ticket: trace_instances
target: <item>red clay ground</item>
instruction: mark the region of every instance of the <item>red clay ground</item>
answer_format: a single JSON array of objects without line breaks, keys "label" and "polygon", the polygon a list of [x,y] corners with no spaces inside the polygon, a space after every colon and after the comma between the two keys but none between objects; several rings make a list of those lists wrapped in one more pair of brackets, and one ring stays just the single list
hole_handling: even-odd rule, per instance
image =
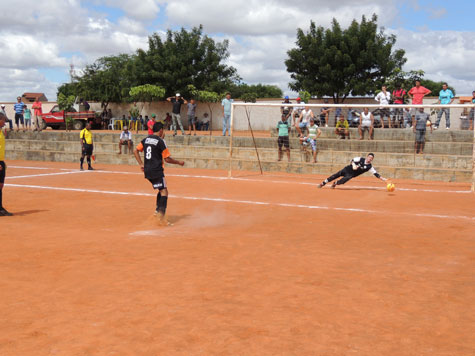
[{"label": "red clay ground", "polygon": [[243,173],[239,179],[215,179],[226,176],[224,172],[167,168],[170,197],[168,213],[175,226],[158,228],[153,217],[155,194],[136,167],[97,165],[102,171],[78,172],[76,164],[69,164],[10,161],[4,193],[4,205],[16,215],[0,218],[0,355],[397,355],[475,355],[475,316],[473,304],[475,288],[475,200],[467,184],[447,184],[420,182],[396,182],[398,191],[388,194],[373,177],[362,177],[337,190],[314,188],[321,176],[264,176]]}]

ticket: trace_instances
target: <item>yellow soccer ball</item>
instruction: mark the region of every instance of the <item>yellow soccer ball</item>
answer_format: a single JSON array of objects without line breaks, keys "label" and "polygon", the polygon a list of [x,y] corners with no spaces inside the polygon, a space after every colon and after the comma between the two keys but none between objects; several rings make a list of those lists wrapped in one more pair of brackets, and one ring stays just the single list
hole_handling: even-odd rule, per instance
[{"label": "yellow soccer ball", "polygon": [[386,189],[387,187],[387,191],[389,192],[393,192],[395,189],[395,184],[391,183],[388,183]]}]

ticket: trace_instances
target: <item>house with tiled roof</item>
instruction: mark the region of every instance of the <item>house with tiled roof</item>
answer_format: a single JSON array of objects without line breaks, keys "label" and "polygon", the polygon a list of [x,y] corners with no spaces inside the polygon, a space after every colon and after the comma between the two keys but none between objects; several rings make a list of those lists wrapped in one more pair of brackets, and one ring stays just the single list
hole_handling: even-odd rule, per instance
[{"label": "house with tiled roof", "polygon": [[42,102],[46,102],[48,101],[44,93],[29,93],[27,92],[22,95],[22,101],[26,103],[33,103],[36,99],[37,98]]}]

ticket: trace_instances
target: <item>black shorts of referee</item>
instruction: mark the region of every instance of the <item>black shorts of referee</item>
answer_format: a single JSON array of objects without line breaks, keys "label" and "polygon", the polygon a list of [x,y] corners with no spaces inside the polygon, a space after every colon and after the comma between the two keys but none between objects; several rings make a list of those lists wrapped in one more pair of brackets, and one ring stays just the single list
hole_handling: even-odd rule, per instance
[{"label": "black shorts of referee", "polygon": [[6,175],[6,165],[4,161],[0,161],[0,166],[3,168],[0,171],[0,184],[4,184]]},{"label": "black shorts of referee", "polygon": [[93,153],[93,144],[88,144],[84,143],[83,145],[82,154],[84,156],[91,156]]}]

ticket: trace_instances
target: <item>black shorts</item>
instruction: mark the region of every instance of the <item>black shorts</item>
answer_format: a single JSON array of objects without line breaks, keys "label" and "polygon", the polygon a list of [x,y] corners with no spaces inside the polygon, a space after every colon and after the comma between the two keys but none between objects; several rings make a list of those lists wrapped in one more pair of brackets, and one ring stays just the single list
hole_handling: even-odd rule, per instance
[{"label": "black shorts", "polygon": [[167,188],[165,177],[161,177],[161,178],[148,179],[151,183],[154,189],[162,190]]},{"label": "black shorts", "polygon": [[90,156],[93,154],[93,144],[84,144],[83,146],[82,153],[83,155]]},{"label": "black shorts", "polygon": [[0,166],[3,168],[0,171],[0,184],[4,184],[6,173],[6,165],[4,161],[0,161]]},{"label": "black shorts", "polygon": [[379,110],[381,117],[390,117],[390,110],[387,108],[382,108]]},{"label": "black shorts", "polygon": [[21,114],[15,113],[15,122],[18,127],[19,123],[24,124],[24,119],[23,114]]},{"label": "black shorts", "polygon": [[278,139],[278,144],[279,150],[281,150],[283,145],[286,149],[290,149],[289,138],[288,136],[279,136]]}]

